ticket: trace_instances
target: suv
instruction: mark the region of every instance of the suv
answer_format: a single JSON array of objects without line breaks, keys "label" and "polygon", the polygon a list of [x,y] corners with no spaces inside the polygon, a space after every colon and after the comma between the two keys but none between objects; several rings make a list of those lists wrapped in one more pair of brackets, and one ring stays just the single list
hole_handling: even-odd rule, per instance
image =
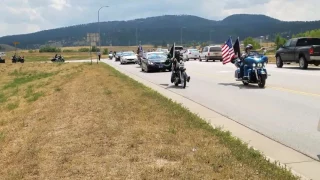
[{"label": "suv", "polygon": [[203,47],[200,53],[199,59],[201,62],[204,58],[208,63],[208,60],[214,60],[212,61],[218,60],[222,61],[222,56],[221,49],[223,49],[219,46],[207,46]]}]

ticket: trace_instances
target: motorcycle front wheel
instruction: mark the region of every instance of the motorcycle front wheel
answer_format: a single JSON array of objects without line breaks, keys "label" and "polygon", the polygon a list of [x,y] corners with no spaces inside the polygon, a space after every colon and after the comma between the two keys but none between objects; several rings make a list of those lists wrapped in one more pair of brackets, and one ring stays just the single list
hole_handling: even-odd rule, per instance
[{"label": "motorcycle front wheel", "polygon": [[259,80],[258,85],[260,88],[264,88],[265,86],[266,81],[266,77],[265,76],[261,76],[260,78],[260,82]]},{"label": "motorcycle front wheel", "polygon": [[187,80],[187,76],[185,72],[183,72],[183,88],[186,88]]}]

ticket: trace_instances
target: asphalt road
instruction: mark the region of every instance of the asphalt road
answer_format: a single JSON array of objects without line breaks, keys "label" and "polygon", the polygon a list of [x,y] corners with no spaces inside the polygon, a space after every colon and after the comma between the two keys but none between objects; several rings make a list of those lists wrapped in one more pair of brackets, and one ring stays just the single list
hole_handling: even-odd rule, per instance
[{"label": "asphalt road", "polygon": [[185,90],[180,87],[175,87],[170,81],[170,72],[160,72],[148,73],[142,72],[139,65],[133,64],[121,65],[113,60],[105,60],[106,63],[112,64],[165,88],[181,95],[218,112],[281,143],[318,160],[320,159],[320,133],[317,129],[320,116],[320,68],[310,66],[308,70],[300,70],[297,65],[293,66],[286,65],[281,69],[276,68],[274,64],[267,65],[268,73],[272,75],[268,77],[265,89],[261,89],[256,85],[243,86],[242,83],[234,80],[234,74],[235,66],[231,64],[224,65],[220,62],[202,62],[191,60],[184,65],[187,69],[187,73],[192,77]]}]

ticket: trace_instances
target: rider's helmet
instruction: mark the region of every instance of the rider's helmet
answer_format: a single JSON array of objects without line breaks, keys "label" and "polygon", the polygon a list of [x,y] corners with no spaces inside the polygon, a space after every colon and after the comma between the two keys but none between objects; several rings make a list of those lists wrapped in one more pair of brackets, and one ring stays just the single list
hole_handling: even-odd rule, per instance
[{"label": "rider's helmet", "polygon": [[251,51],[253,48],[254,47],[250,44],[248,44],[245,49],[245,50],[247,53]]},{"label": "rider's helmet", "polygon": [[180,58],[180,51],[175,51],[175,58],[178,58],[176,59]]}]

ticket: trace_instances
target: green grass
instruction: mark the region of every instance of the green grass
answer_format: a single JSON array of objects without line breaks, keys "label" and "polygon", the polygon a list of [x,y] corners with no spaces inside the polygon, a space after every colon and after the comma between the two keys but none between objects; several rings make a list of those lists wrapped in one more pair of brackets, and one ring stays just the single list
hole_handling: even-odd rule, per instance
[{"label": "green grass", "polygon": [[34,86],[30,85],[27,87],[26,94],[24,97],[26,100],[27,98],[27,102],[33,102],[37,100],[41,97],[45,95],[44,94],[43,92],[34,92],[33,87]]},{"label": "green grass", "polygon": [[3,103],[7,101],[7,97],[4,95],[6,94],[0,93],[0,103]]},{"label": "green grass", "polygon": [[15,77],[13,81],[6,84],[3,88],[3,89],[14,88],[27,83],[37,80],[49,77],[57,73],[53,73],[41,72],[39,73],[34,74],[30,74],[20,77]]},{"label": "green grass", "polygon": [[13,110],[19,107],[19,102],[15,102],[13,103],[9,103],[7,106],[8,111],[9,110]]},{"label": "green grass", "polygon": [[[259,174],[264,174],[265,177],[272,179],[279,179],[283,180],[300,179],[295,176],[288,170],[282,167],[278,166],[277,162],[272,163],[263,156],[261,152],[248,147],[248,145],[237,138],[233,137],[229,131],[223,131],[219,128],[214,128],[203,119],[197,115],[184,108],[179,104],[165,97],[159,93],[149,88],[127,76],[123,74],[107,64],[103,64],[104,67],[111,70],[113,72],[112,76],[115,76],[139,89],[143,92],[146,97],[154,98],[158,102],[160,106],[166,109],[168,113],[172,113],[175,115],[185,116],[182,118],[185,119],[185,128],[191,128],[200,129],[208,132],[213,136],[218,137],[219,141],[230,150],[232,155],[239,161],[257,169]],[[177,130],[173,128],[169,128],[169,133],[175,134]]]},{"label": "green grass", "polygon": [[33,102],[37,100],[41,97],[44,96],[44,92],[35,92],[37,93],[33,93],[27,100],[29,102]]}]

